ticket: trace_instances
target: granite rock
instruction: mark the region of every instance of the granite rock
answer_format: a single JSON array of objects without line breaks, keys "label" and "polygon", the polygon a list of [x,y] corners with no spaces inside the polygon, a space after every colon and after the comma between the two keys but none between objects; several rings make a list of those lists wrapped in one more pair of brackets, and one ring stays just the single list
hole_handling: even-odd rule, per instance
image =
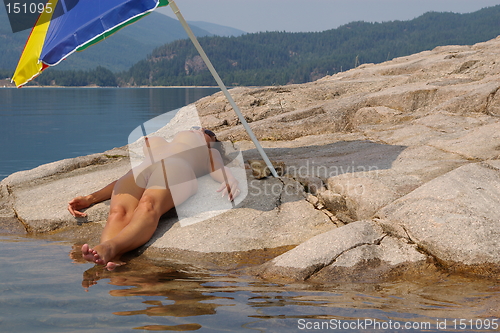
[{"label": "granite rock", "polygon": [[[432,271],[457,272],[493,277],[499,272],[500,160],[500,63],[497,59],[500,48],[500,38],[470,46],[445,46],[378,64],[368,64],[306,84],[269,87],[231,89],[231,93],[270,158],[283,163],[284,177],[255,179],[247,169],[238,175],[247,183],[246,192],[236,206],[195,221],[183,218],[184,214],[198,215],[189,204],[174,214],[164,216],[154,237],[140,252],[158,259],[171,258],[213,268],[251,266],[249,271],[264,278],[325,283],[340,281],[374,281],[387,278],[409,277]],[[88,219],[74,219],[66,210],[67,201],[75,196],[88,193],[119,177],[129,168],[137,147],[130,145],[113,151],[53,163],[9,176],[0,183],[0,230],[17,233],[70,235],[72,230],[81,237],[81,229],[98,233],[99,228],[84,228],[90,225],[102,226],[106,219],[109,202],[101,203],[87,210]],[[240,166],[249,161],[261,159],[223,94],[217,93],[189,106],[158,132],[168,138],[174,127],[179,130],[201,125],[216,130],[219,139],[230,141],[236,146],[235,155],[241,152]],[[201,180],[204,190],[191,199],[210,207],[214,185],[208,180]]]}]

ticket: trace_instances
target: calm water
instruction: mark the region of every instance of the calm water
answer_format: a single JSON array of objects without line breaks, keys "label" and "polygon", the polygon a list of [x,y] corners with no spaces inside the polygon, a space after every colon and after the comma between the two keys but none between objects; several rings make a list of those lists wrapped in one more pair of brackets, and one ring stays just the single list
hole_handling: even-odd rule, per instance
[{"label": "calm water", "polygon": [[93,89],[71,88],[24,88],[22,89],[0,89],[0,138],[2,145],[0,152],[0,180],[14,172],[33,168],[44,163],[105,151],[112,148],[126,145],[129,133],[144,122],[157,116],[189,104],[219,90],[214,88],[162,88],[141,89],[105,88]]},{"label": "calm water", "polygon": [[[321,288],[305,285],[282,285],[191,269],[178,271],[149,263],[132,261],[113,272],[106,272],[80,260],[68,244],[5,236],[0,238],[0,332],[104,332],[163,331],[236,332],[327,332],[444,332],[436,326],[446,321],[448,331],[461,332],[495,332],[499,329],[454,329],[454,319],[459,326],[461,318],[466,325],[494,324],[493,317],[499,313],[499,287],[489,282],[446,277],[431,280],[381,284],[335,285]],[[398,325],[411,325],[409,330],[393,329]],[[334,329],[336,325],[348,325],[355,329]],[[310,329],[315,325],[323,325],[323,330]],[[371,326],[357,326],[371,321]]]},{"label": "calm water", "polygon": [[[500,311],[500,287],[496,282],[447,276],[431,277],[417,280],[383,284],[345,284],[319,287],[305,284],[284,285],[191,268],[180,268],[166,262],[161,265],[136,258],[113,272],[108,272],[82,261],[73,244],[12,236],[0,236],[0,332],[127,332],[150,331],[249,332],[444,332],[489,332],[498,331]],[[2,143],[0,173],[3,177],[15,171],[32,168],[51,161],[98,152],[126,144],[129,132],[144,121],[187,104],[217,90],[202,89],[0,89],[0,132]]]}]

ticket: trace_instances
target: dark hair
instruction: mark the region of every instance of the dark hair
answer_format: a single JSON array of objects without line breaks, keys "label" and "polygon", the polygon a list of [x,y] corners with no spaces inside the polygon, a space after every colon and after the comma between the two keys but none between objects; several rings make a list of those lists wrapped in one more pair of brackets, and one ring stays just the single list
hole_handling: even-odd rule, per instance
[{"label": "dark hair", "polygon": [[216,141],[209,144],[210,148],[214,148],[214,149],[218,150],[223,160],[224,164],[227,164],[228,160],[224,146],[223,142],[220,141],[216,139]]},{"label": "dark hair", "polygon": [[215,142],[220,142],[217,138],[216,134],[212,131],[208,129],[204,129],[204,133],[211,137],[215,139]]},{"label": "dark hair", "polygon": [[205,134],[215,139],[215,142],[213,142],[209,143],[209,147],[218,150],[222,158],[224,165],[226,165],[231,162],[232,158],[230,158],[227,154],[226,150],[224,146],[224,142],[222,142],[218,140],[216,134],[212,131],[207,129],[203,129]]}]

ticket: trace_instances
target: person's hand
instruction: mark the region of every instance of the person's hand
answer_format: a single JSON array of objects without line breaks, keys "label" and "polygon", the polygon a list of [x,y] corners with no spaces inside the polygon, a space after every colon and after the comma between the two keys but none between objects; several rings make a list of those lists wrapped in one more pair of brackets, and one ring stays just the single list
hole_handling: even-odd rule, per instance
[{"label": "person's hand", "polygon": [[86,208],[87,208],[91,205],[91,201],[89,197],[90,196],[80,196],[71,200],[68,204],[68,210],[73,216],[78,217],[85,217],[88,215],[85,213],[79,211]]},{"label": "person's hand", "polygon": [[232,179],[227,182],[228,183],[225,182],[221,183],[221,185],[217,192],[222,192],[222,197],[223,197],[227,194],[228,196],[228,200],[233,201],[241,192],[238,187],[238,182],[236,179]]}]

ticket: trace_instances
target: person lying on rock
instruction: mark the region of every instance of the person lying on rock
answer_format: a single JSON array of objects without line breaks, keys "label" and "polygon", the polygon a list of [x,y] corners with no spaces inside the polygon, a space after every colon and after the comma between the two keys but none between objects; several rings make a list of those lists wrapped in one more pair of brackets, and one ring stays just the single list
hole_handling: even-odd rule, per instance
[{"label": "person lying on rock", "polygon": [[124,263],[120,261],[121,255],[142,246],[151,238],[157,227],[160,217],[175,206],[180,204],[196,193],[198,188],[197,178],[209,173],[213,179],[221,183],[218,192],[232,200],[239,195],[238,182],[231,173],[230,169],[224,166],[221,153],[213,147],[218,140],[212,131],[194,126],[191,130],[177,133],[170,143],[160,137],[146,138],[143,149],[145,156],[141,164],[133,168],[118,180],[89,195],[76,197],[68,203],[68,210],[74,217],[83,217],[87,215],[80,211],[102,201],[111,199],[109,215],[98,245],[91,249],[87,243],[82,246],[83,259],[106,267],[111,270]]}]

